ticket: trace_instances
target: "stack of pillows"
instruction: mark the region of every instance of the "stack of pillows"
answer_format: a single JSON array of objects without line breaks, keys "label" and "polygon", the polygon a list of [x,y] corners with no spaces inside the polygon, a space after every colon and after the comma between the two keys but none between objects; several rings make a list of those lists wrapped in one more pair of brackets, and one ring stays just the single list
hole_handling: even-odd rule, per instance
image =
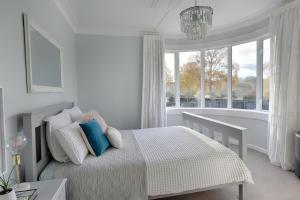
[{"label": "stack of pillows", "polygon": [[97,112],[93,111],[83,114],[78,106],[76,106],[71,109],[66,109],[62,112],[54,116],[52,116],[46,119],[47,123],[47,127],[46,136],[49,149],[54,159],[59,162],[69,162],[70,160],[77,165],[81,165],[89,152],[94,156],[99,156],[105,152],[108,148],[113,147],[118,149],[122,149],[122,137],[120,132],[116,129],[107,125],[105,121]]}]

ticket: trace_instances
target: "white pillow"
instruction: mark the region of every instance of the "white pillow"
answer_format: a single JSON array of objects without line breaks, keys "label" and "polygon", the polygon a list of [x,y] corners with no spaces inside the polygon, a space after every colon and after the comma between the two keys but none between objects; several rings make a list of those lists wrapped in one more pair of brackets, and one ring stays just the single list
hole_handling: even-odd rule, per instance
[{"label": "white pillow", "polygon": [[55,131],[62,128],[67,126],[71,124],[72,122],[69,114],[65,112],[62,112],[57,115],[49,117],[44,121],[48,121],[47,126],[46,133],[47,143],[50,151],[54,159],[60,162],[66,162],[70,160],[58,142],[55,135]]},{"label": "white pillow", "polygon": [[120,132],[115,128],[111,127],[108,127],[107,132],[107,137],[109,140],[112,146],[116,148],[121,149],[122,147],[122,136]]},{"label": "white pillow", "polygon": [[63,111],[68,113],[70,115],[72,122],[78,121],[80,117],[83,113],[82,112],[78,106],[74,106],[73,108],[69,109],[64,109]]},{"label": "white pillow", "polygon": [[82,137],[84,142],[85,142],[85,144],[89,151],[93,156],[97,156],[96,155],[87,138],[84,132],[80,126],[80,133]]},{"label": "white pillow", "polygon": [[70,159],[74,164],[81,165],[88,153],[88,150],[82,137],[80,132],[81,128],[78,122],[76,122],[69,125],[68,126],[58,130],[55,134],[61,146]]}]

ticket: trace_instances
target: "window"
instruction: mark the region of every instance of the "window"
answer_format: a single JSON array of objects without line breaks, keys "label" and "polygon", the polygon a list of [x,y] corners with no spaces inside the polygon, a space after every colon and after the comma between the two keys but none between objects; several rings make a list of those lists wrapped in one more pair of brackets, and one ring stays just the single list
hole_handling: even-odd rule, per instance
[{"label": "window", "polygon": [[201,81],[200,76],[200,65],[201,55],[199,51],[195,51],[197,52],[180,52],[179,54],[180,80],[180,106],[183,107],[196,107],[200,106],[200,85]]},{"label": "window", "polygon": [[165,56],[165,75],[166,93],[166,106],[169,107],[175,106],[175,71],[175,54],[173,53],[166,53]]},{"label": "window", "polygon": [[265,110],[269,110],[269,92],[270,74],[270,39],[267,39],[263,41],[263,92],[262,105],[262,109]]},{"label": "window", "polygon": [[165,106],[188,107],[200,107],[223,108],[250,109],[265,110],[269,110],[269,93],[270,71],[270,39],[258,39],[257,41],[249,42],[233,46],[190,51],[176,51],[165,54],[166,92],[167,101]]},{"label": "window", "polygon": [[257,64],[256,66],[257,54],[257,42],[251,42],[249,43],[243,44],[232,47],[232,107],[240,109],[256,109],[256,72]]},{"label": "window", "polygon": [[207,50],[205,53],[205,107],[213,107],[226,108],[227,106],[227,71],[228,73],[227,66],[227,48],[221,48],[223,49],[219,49]]}]

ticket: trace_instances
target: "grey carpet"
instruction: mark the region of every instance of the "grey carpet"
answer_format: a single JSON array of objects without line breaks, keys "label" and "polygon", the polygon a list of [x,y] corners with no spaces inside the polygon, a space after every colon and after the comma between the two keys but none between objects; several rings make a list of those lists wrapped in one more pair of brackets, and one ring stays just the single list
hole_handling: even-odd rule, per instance
[{"label": "grey carpet", "polygon": [[[291,172],[283,171],[278,167],[271,165],[266,155],[260,153],[253,150],[248,150],[248,154],[247,165],[252,173],[255,184],[246,186],[246,200],[293,200],[300,199],[300,180]],[[227,188],[221,189],[197,193],[169,198],[165,198],[164,200],[229,200],[233,200],[237,199],[238,191],[238,187],[229,187]]]}]

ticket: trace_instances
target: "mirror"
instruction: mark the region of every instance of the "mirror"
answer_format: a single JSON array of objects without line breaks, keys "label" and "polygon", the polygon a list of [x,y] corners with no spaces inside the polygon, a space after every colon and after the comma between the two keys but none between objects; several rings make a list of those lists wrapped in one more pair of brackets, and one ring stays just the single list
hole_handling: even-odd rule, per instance
[{"label": "mirror", "polygon": [[24,22],[25,44],[26,63],[27,79],[27,87],[29,93],[40,92],[63,92],[62,60],[62,49],[58,43],[54,40],[35,23],[28,15],[24,14],[23,16]]}]

